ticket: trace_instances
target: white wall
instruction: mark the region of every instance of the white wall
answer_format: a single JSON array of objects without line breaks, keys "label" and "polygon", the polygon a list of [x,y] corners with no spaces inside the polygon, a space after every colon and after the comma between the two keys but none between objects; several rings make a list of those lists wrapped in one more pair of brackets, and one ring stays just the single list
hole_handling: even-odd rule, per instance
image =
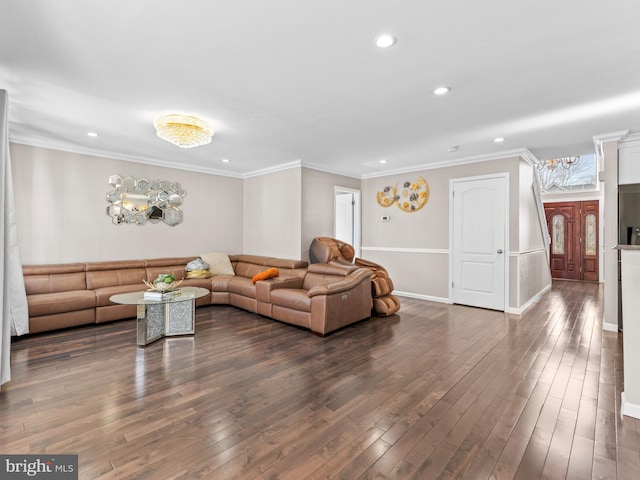
[{"label": "white wall", "polygon": [[[243,212],[242,179],[232,178],[91,156],[17,144],[10,144],[21,258],[24,264],[56,263],[181,256],[189,256],[212,251],[238,252],[242,241],[242,216]],[[114,225],[107,213],[106,193],[112,189],[107,178],[114,174],[179,182],[187,193],[182,206],[184,222],[174,227],[162,223],[139,225]]]},{"label": "white wall", "polygon": [[241,244],[243,253],[294,259],[302,259],[301,241],[301,166],[244,179],[244,207],[243,214],[244,236],[243,241],[235,250],[240,251]]},{"label": "white wall", "polygon": [[[509,257],[510,281],[509,310],[516,311],[550,284],[550,277],[546,271],[546,261],[544,255],[523,250],[523,246],[529,249],[543,249],[544,247],[531,185],[532,178],[531,167],[518,156],[500,159],[366,179],[362,181],[363,222],[362,257],[380,263],[388,269],[398,293],[416,297],[448,302],[449,286],[449,180],[505,172],[509,173]],[[420,175],[430,184],[430,197],[428,202],[420,211],[409,213],[403,212],[394,205],[386,208],[376,203],[376,193],[386,186],[401,186],[403,182],[415,180]],[[381,222],[382,215],[390,215],[390,222]],[[520,184],[521,173],[525,178]]]},{"label": "white wall", "polygon": [[[362,180],[363,226],[362,245],[362,257],[380,263],[387,268],[398,292],[421,298],[443,301],[448,301],[449,281],[449,179],[496,173],[510,172],[510,197],[517,203],[517,189],[518,165],[518,158],[507,158],[492,161],[425,170]],[[406,181],[412,181],[422,176],[429,184],[430,196],[426,205],[418,211],[409,213],[401,211],[395,204],[386,208],[379,205],[376,200],[376,194],[386,186],[401,186]],[[517,211],[510,211],[510,230],[517,224]],[[510,238],[511,248],[517,248],[517,232],[510,231]],[[382,215],[391,216],[388,222],[381,222]]]},{"label": "white wall", "polygon": [[308,251],[313,238],[320,236],[334,237],[334,186],[344,187],[357,190],[361,185],[360,179],[329,173],[307,168],[302,168],[302,222],[301,245],[302,259],[308,261],[309,257]]},{"label": "white wall", "polygon": [[[509,173],[510,308],[518,308],[538,292],[544,281],[544,269],[539,266],[541,259],[521,248],[537,248],[542,242],[535,234],[534,206],[525,204],[533,201],[529,180],[520,181],[522,159],[515,157],[360,180],[297,166],[244,179],[199,173],[21,145],[11,144],[21,256],[25,264],[54,263],[197,255],[204,252],[219,251],[307,260],[309,246],[314,236],[333,236],[334,185],[362,190],[362,257],[382,264],[389,270],[397,291],[420,298],[448,301],[449,237],[449,179],[505,172]],[[184,222],[174,227],[161,223],[143,225],[114,225],[106,213],[109,176],[114,174],[180,182],[187,192],[183,206]],[[425,177],[430,187],[430,201],[420,210],[410,214],[395,207],[384,208],[376,203],[376,193],[388,185],[414,180],[419,176]],[[380,222],[381,215],[390,215],[390,222]]]},{"label": "white wall", "polygon": [[618,243],[618,141],[603,142],[602,149],[604,155],[602,160],[605,173],[604,190],[605,201],[604,216],[600,219],[604,223],[603,246],[602,254],[604,258],[604,298],[603,329],[611,331],[618,331],[620,311],[620,294],[618,282],[619,276],[619,251],[615,248]]},{"label": "white wall", "polygon": [[510,304],[519,308],[525,305],[539,294],[551,286],[551,276],[544,230],[541,224],[533,188],[534,176],[534,168],[524,160],[520,160],[519,164],[518,221],[519,235],[518,251],[512,250],[511,255],[515,258],[511,265],[514,270],[512,277],[514,287],[510,292]]}]

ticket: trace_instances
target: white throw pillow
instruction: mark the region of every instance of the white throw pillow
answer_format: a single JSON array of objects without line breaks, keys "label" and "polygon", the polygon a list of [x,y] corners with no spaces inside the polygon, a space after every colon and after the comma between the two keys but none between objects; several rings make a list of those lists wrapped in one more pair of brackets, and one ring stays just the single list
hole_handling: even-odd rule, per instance
[{"label": "white throw pillow", "polygon": [[205,254],[200,254],[201,259],[205,262],[209,264],[209,270],[212,275],[235,275],[232,265],[227,254],[225,253],[207,253]]}]

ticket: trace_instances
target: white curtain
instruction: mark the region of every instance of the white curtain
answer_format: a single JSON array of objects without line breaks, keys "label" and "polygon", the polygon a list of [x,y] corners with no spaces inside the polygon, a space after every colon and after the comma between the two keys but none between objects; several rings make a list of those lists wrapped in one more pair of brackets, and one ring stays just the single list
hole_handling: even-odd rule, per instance
[{"label": "white curtain", "polygon": [[8,137],[8,96],[6,90],[0,90],[0,186],[2,193],[0,201],[2,204],[0,210],[0,244],[2,248],[2,254],[0,258],[0,265],[2,273],[0,280],[0,305],[2,312],[0,335],[0,386],[10,380],[10,357],[11,335],[20,335],[28,333],[28,312],[27,303],[17,238],[17,228],[15,216],[12,179]]}]

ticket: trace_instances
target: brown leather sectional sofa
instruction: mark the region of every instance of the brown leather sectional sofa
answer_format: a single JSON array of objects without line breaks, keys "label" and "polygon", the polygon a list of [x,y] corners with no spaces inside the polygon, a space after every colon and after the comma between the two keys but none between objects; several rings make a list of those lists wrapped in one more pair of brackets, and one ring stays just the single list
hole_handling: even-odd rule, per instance
[{"label": "brown leather sectional sofa", "polygon": [[[209,290],[211,294],[197,300],[196,305],[228,304],[281,321],[307,328],[318,335],[322,335],[370,316],[372,306],[371,291],[371,271],[352,265],[328,264],[309,265],[303,261],[251,255],[229,255],[235,275],[217,275],[207,278],[186,278],[181,285],[202,287]],[[111,295],[146,290],[142,280],[152,281],[161,273],[171,273],[178,279],[186,276],[185,268],[188,262],[199,257],[178,257],[157,259],[39,265],[24,265],[23,269],[29,310],[30,334],[76,326],[107,322],[135,317],[137,306],[113,304],[110,300]],[[252,282],[253,276],[271,267],[279,268],[280,275],[274,279]]]}]

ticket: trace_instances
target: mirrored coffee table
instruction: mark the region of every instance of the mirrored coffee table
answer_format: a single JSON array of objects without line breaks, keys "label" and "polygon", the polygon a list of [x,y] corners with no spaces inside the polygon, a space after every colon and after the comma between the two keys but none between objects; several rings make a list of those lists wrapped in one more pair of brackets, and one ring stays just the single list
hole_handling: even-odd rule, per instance
[{"label": "mirrored coffee table", "polygon": [[180,294],[156,300],[144,299],[144,291],[113,295],[109,298],[113,303],[137,305],[137,345],[143,346],[167,336],[195,334],[195,300],[211,293],[207,289],[198,287],[182,287]]}]

